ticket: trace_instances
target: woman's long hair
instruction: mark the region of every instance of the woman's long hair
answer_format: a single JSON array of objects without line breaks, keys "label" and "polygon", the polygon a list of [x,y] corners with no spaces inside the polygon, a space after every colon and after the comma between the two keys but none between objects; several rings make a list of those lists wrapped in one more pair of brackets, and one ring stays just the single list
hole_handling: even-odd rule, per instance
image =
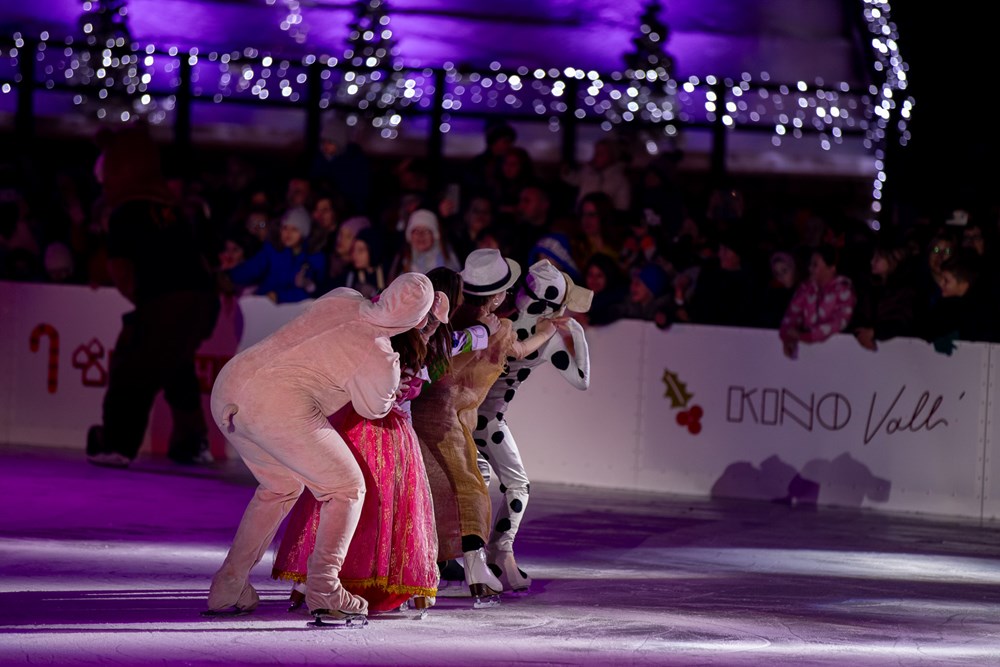
[{"label": "woman's long hair", "polygon": [[422,339],[418,329],[410,329],[389,338],[393,349],[400,355],[400,370],[408,369],[413,372],[418,372],[425,364],[428,350]]},{"label": "woman's long hair", "polygon": [[440,377],[451,370],[452,341],[453,329],[450,323],[463,300],[462,288],[464,284],[459,273],[446,267],[437,267],[427,272],[427,277],[431,280],[434,290],[443,292],[449,298],[449,323],[441,323],[436,331],[427,343],[427,355],[426,362],[429,368],[433,368],[432,377]]}]

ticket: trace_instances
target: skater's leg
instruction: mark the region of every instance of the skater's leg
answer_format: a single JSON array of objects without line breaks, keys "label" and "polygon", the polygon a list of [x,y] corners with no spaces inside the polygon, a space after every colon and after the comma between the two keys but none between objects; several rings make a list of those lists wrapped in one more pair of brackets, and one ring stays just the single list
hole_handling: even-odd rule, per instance
[{"label": "skater's leg", "polygon": [[513,544],[529,500],[530,484],[515,441],[505,421],[492,420],[487,425],[487,445],[484,449],[500,484],[500,490],[504,495],[504,501],[498,508],[488,549],[488,561],[501,569],[500,579],[506,590],[525,590],[531,585],[530,577],[517,567],[513,554]]},{"label": "skater's leg", "polygon": [[295,449],[294,456],[288,454],[288,462],[311,490],[321,505],[314,550],[308,561],[306,603],[310,610],[323,609],[336,610],[354,614],[367,614],[367,601],[344,590],[340,583],[339,574],[361,514],[365,491],[364,475],[353,454],[339,433],[325,420]]},{"label": "skater's leg", "polygon": [[487,427],[488,433],[487,444],[484,448],[491,466],[498,479],[505,501],[497,510],[489,545],[491,550],[512,551],[514,541],[528,501],[530,484],[515,441],[505,421],[492,420]]},{"label": "skater's leg", "polygon": [[213,578],[207,603],[210,610],[219,610],[234,606],[252,610],[258,603],[257,595],[248,582],[249,571],[258,563],[269,546],[282,520],[304,489],[302,481],[284,465],[247,437],[237,434],[229,434],[229,439],[260,484],[245,511],[232,545],[223,564]]}]

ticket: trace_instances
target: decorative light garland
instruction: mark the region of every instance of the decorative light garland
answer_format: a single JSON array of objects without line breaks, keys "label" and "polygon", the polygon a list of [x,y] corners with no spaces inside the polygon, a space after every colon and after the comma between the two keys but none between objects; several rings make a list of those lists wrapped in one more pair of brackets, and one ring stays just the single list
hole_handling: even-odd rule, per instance
[{"label": "decorative light garland", "polygon": [[[487,72],[461,72],[451,63],[444,63],[442,133],[450,131],[452,115],[505,114],[513,118],[548,117],[550,130],[560,131],[560,118],[572,107],[575,120],[596,123],[607,131],[620,124],[639,122],[662,126],[664,135],[673,136],[680,126],[708,127],[720,120],[725,127],[772,131],[772,143],[779,147],[786,139],[818,134],[822,150],[830,150],[850,135],[864,135],[864,145],[875,153],[878,172],[874,182],[872,212],[878,214],[885,180],[884,150],[890,119],[900,97],[898,136],[905,146],[913,101],[898,94],[906,89],[908,67],[899,55],[895,25],[890,22],[887,0],[865,0],[865,15],[883,84],[858,92],[844,82],[801,81],[790,84],[772,83],[768,71],[755,78],[745,71],[738,79],[692,76],[680,83],[671,78],[673,61],[661,50],[667,38],[666,28],[644,14],[634,58],[652,58],[650,70],[638,67],[607,73],[575,68],[505,68],[498,62],[491,62]],[[435,69],[401,66],[384,0],[363,0],[343,57],[311,54],[300,59],[278,59],[253,48],[200,55],[196,48],[183,52],[173,46],[164,51],[154,45],[116,44],[109,58],[113,67],[125,68],[126,91],[133,87],[139,99],[130,115],[143,114],[153,123],[163,122],[175,107],[181,58],[191,66],[192,95],[195,100],[264,102],[277,105],[303,106],[309,77],[317,72],[322,80],[319,108],[347,109],[349,123],[365,117],[387,138],[396,137],[406,106],[426,114],[434,102]],[[46,90],[73,88],[75,101],[82,105],[84,93],[114,77],[84,68],[80,49],[70,37],[59,43],[43,31],[37,41],[37,59],[42,65]],[[15,72],[26,40],[17,32],[3,50]],[[0,69],[0,94],[14,91],[21,77],[16,73],[5,82]],[[566,100],[571,79],[579,83],[577,100]],[[90,7],[118,2],[125,11],[124,0],[90,0]],[[301,18],[300,7],[281,0]],[[104,119],[116,116],[105,106]],[[659,2],[650,3],[655,18]]]},{"label": "decorative light garland", "polygon": [[[68,67],[62,70],[68,83],[81,88],[97,89],[93,96],[83,91],[74,95],[74,104],[92,110],[98,119],[111,118],[127,122],[133,115],[148,114],[154,107],[152,97],[145,92],[149,81],[129,33],[127,0],[85,0],[79,22],[83,45],[75,47],[69,39],[62,53],[68,61]],[[40,56],[44,53],[46,42],[40,41],[38,47]],[[47,74],[53,74],[51,65],[44,68]]]},{"label": "decorative light garland", "polygon": [[402,120],[399,109],[409,104],[410,99],[405,96],[405,86],[401,63],[391,28],[387,4],[384,0],[363,0],[357,4],[357,16],[349,27],[348,46],[343,59],[350,67],[344,74],[336,95],[338,102],[355,107],[358,111],[348,115],[347,122],[351,125],[357,124],[359,116],[367,117],[383,138],[391,139],[398,136],[398,128]]},{"label": "decorative light garland", "polygon": [[886,146],[890,125],[896,116],[896,132],[900,145],[906,146],[911,134],[907,128],[914,104],[912,96],[903,97],[908,85],[908,66],[901,56],[898,47],[899,38],[896,26],[890,19],[891,10],[888,0],[865,0],[864,16],[871,38],[871,44],[875,60],[875,69],[883,78],[880,85],[872,85],[869,92],[873,100],[868,106],[871,115],[865,145],[875,153],[877,173],[873,181],[871,211],[873,216],[869,223],[874,230],[879,230],[878,214],[882,211],[882,195],[887,177],[885,170]]}]

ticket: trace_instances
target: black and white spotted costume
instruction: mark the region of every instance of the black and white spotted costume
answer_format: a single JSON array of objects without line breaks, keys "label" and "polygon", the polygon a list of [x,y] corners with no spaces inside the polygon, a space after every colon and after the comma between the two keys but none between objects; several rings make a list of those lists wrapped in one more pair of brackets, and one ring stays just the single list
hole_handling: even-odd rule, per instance
[{"label": "black and white spotted costume", "polygon": [[[490,467],[497,476],[505,501],[497,510],[488,550],[488,561],[502,570],[500,578],[507,590],[525,590],[530,583],[530,578],[517,568],[513,558],[513,543],[528,500],[529,482],[517,446],[505,419],[505,412],[520,386],[539,365],[550,362],[572,386],[584,391],[590,385],[590,366],[588,345],[582,326],[572,318],[566,322],[572,337],[573,354],[569,350],[561,335],[554,336],[539,350],[520,360],[509,358],[507,369],[490,389],[478,412],[478,422],[473,437],[478,448],[480,468],[487,483],[490,479]],[[509,316],[519,340],[526,340],[534,331],[539,318],[559,315],[566,305],[568,293],[575,293],[577,302],[584,302],[581,312],[589,308],[590,291],[576,286],[546,259],[531,265],[516,299],[517,312]]]}]

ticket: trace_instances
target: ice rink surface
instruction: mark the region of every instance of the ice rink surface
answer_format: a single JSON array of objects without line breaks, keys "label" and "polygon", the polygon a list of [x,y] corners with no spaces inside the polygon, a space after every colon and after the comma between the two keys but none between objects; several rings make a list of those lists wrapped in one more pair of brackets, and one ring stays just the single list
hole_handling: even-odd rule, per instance
[{"label": "ice rink surface", "polygon": [[517,544],[518,562],[535,580],[529,594],[504,597],[497,608],[473,609],[470,599],[444,598],[421,620],[414,611],[377,615],[362,629],[312,629],[305,615],[286,612],[287,583],[270,580],[271,551],[251,575],[263,601],[254,614],[230,619],[202,619],[210,576],[221,563],[255,483],[238,461],[191,469],[156,459],[141,459],[128,471],[86,465],[81,451],[0,446],[0,484],[6,497],[0,508],[0,665],[635,665],[812,666],[1000,665],[1000,525],[944,518],[730,500],[715,500],[535,483]]}]

